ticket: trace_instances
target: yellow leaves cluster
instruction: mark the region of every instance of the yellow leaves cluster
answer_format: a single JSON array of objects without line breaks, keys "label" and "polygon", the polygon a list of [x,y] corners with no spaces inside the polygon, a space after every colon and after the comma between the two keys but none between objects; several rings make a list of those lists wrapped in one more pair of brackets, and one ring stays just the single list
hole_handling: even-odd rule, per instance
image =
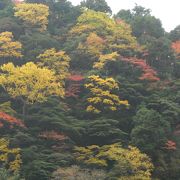
[{"label": "yellow leaves cluster", "polygon": [[40,61],[39,65],[43,67],[47,67],[47,68],[52,70],[55,71],[55,72],[57,76],[60,81],[64,81],[64,80],[69,74],[69,67],[70,57],[67,55],[66,55],[65,51],[55,51],[57,50],[53,48],[45,51],[44,53],[39,55],[38,58]]},{"label": "yellow leaves cluster", "polygon": [[115,52],[108,54],[104,54],[100,55],[99,60],[99,61],[94,63],[93,68],[102,69],[107,62],[112,61],[116,61],[119,56],[120,55],[116,52]]},{"label": "yellow leaves cluster", "polygon": [[42,102],[46,100],[49,95],[56,95],[62,97],[64,96],[64,90],[61,83],[58,82],[54,72],[46,68],[40,68],[35,64],[32,62],[28,62],[28,63],[20,67],[19,66],[15,67],[12,63],[4,64],[4,65],[0,67],[0,69],[2,72],[0,76],[0,85],[14,98],[20,98],[24,99],[27,103]]},{"label": "yellow leaves cluster", "polygon": [[17,41],[13,41],[13,36],[12,32],[3,32],[1,33],[0,34],[0,58],[3,57],[1,58],[13,57],[18,58],[22,57],[21,51],[22,45],[21,43]]},{"label": "yellow leaves cluster", "polygon": [[[116,165],[124,163],[122,162],[126,162],[126,164],[130,167],[125,167],[123,168],[128,168],[129,171],[130,169],[132,173],[125,176],[121,176],[120,175],[119,180],[125,180],[132,179],[132,180],[136,179],[138,180],[139,177],[143,177],[142,179],[150,180],[151,178],[151,173],[154,167],[150,159],[147,155],[140,152],[138,148],[130,146],[126,149],[121,147],[121,145],[117,144],[113,144],[111,145],[105,145],[101,147],[94,145],[86,147],[77,147],[75,148],[75,152],[76,160],[82,163],[88,165],[92,166],[91,165],[99,167],[107,167],[110,165],[107,163],[111,161],[116,163],[114,164]],[[118,170],[121,171],[121,169]]]},{"label": "yellow leaves cluster", "polygon": [[97,34],[105,35],[112,32],[112,28],[114,27],[115,23],[106,13],[98,12],[91,10],[87,9],[89,10],[85,10],[83,14],[79,16],[76,26],[72,28],[71,33],[72,34],[79,34],[87,32],[87,33],[95,31],[96,32],[100,32]]},{"label": "yellow leaves cluster", "polygon": [[[19,148],[15,148],[11,149],[9,147],[9,140],[2,138],[0,140],[0,163],[2,163],[2,165],[6,167],[7,165],[9,169],[10,170],[14,172],[20,171],[19,170],[22,162],[21,159],[20,154],[20,150]],[[14,156],[13,160],[11,160],[9,159],[9,155],[13,155]]]},{"label": "yellow leaves cluster", "polygon": [[89,112],[99,113],[103,110],[107,110],[116,111],[120,106],[121,105],[125,105],[127,108],[129,105],[127,100],[120,100],[119,96],[113,93],[113,91],[119,89],[119,87],[115,80],[113,78],[109,78],[103,79],[98,76],[94,75],[90,76],[88,78],[90,82],[86,84],[84,86],[90,90],[90,96],[87,100],[89,104],[86,109]]},{"label": "yellow leaves cluster", "polygon": [[49,7],[43,4],[29,3],[19,3],[21,4],[17,4],[15,8],[15,13],[14,15],[25,22],[28,26],[29,25],[36,27],[41,31],[47,30],[46,29],[48,24],[49,8]]}]

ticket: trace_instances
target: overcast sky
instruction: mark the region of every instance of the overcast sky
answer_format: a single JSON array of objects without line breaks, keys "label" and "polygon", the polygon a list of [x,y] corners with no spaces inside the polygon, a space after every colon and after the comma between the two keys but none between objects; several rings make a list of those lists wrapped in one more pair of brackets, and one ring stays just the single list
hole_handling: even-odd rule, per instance
[{"label": "overcast sky", "polygon": [[[135,3],[144,7],[148,8],[152,10],[152,12],[151,14],[158,18],[162,21],[163,26],[167,32],[173,29],[178,25],[180,25],[180,0],[106,0],[106,1],[109,5],[113,11],[113,13],[117,13],[120,9],[131,9],[134,7]],[[82,1],[80,0],[68,0],[70,1],[75,5],[79,4]]]}]

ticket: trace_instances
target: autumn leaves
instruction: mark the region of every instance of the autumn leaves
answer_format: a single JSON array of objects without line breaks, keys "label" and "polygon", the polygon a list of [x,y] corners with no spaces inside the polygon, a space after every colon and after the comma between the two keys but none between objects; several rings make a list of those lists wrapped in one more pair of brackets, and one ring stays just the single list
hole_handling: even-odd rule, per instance
[{"label": "autumn leaves", "polygon": [[[101,12],[96,12],[92,10],[85,10],[79,17],[76,24],[68,33],[67,41],[71,42],[75,40],[78,42],[74,48],[75,53],[76,52],[80,51],[83,56],[91,57],[92,62],[89,68],[89,72],[85,71],[84,74],[88,73],[88,76],[85,75],[85,86],[88,90],[87,103],[86,112],[101,113],[103,110],[118,111],[121,104],[128,108],[129,104],[127,100],[121,100],[115,92],[120,87],[114,78],[102,73],[110,62],[116,62],[124,59],[128,62],[141,68],[144,73],[140,79],[145,80],[155,81],[159,80],[155,71],[148,66],[145,61],[133,57],[137,52],[141,53],[141,49],[138,44],[135,37],[131,35],[132,31],[129,25],[122,21],[115,20],[111,18],[106,14]],[[63,98],[65,95],[65,83],[67,78],[73,70],[71,66],[71,59],[65,51],[59,51],[53,48],[46,50],[34,59],[35,62],[29,62],[21,66],[14,66],[11,62],[0,67],[2,73],[0,76],[0,84],[9,95],[13,98],[19,98],[24,105],[23,108],[23,115],[27,104],[46,101],[48,97],[54,95]],[[21,3],[14,8],[15,11],[14,16],[18,18],[24,25],[25,29],[32,28],[38,31],[46,31],[48,23],[49,7],[43,4]],[[0,34],[0,57],[5,58],[14,58],[18,59],[22,57],[21,49],[22,47],[21,43],[14,40],[11,32],[4,32]]]}]

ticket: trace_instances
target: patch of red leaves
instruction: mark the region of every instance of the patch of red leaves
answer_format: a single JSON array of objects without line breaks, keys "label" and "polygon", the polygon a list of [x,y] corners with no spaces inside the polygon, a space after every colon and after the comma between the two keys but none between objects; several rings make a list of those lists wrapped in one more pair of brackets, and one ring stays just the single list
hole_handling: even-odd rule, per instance
[{"label": "patch of red leaves", "polygon": [[143,71],[143,73],[139,79],[142,80],[154,81],[158,81],[160,80],[157,76],[157,72],[150,66],[144,61],[146,60],[135,58],[122,58],[121,60],[129,63],[134,65],[135,66],[139,68]]},{"label": "patch of red leaves", "polygon": [[78,74],[76,74],[69,76],[67,79],[67,86],[65,94],[66,97],[73,97],[77,98],[78,96],[78,94],[80,91],[81,82],[85,79],[84,78],[83,76]]},{"label": "patch of red leaves", "polygon": [[74,81],[78,82],[83,80],[85,78],[81,75],[77,74],[73,75],[71,75],[66,79],[70,81]]},{"label": "patch of red leaves", "polygon": [[17,126],[25,128],[25,126],[23,122],[21,120],[11,116],[3,112],[0,112],[0,128],[4,126],[3,122],[5,122],[9,124],[10,124],[10,128],[14,128],[12,127]]},{"label": "patch of red leaves", "polygon": [[168,140],[166,144],[165,145],[165,149],[170,150],[176,150],[176,143],[174,141]]}]

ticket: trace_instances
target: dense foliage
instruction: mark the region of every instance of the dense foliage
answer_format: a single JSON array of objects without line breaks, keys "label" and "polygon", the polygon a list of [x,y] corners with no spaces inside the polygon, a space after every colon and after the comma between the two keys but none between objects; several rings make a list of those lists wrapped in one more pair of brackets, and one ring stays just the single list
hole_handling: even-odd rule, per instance
[{"label": "dense foliage", "polygon": [[180,176],[180,82],[180,40],[179,25],[168,34],[163,28],[160,20],[151,15],[151,11],[140,6],[136,5],[133,10],[122,10],[112,17],[112,12],[105,0],[83,0],[79,6],[73,6],[68,0],[27,0],[23,2],[16,0],[0,0],[0,7],[0,179],[5,180],[48,180],[52,179],[57,180],[115,180],[148,180],[152,179],[167,180],[178,180]]}]

